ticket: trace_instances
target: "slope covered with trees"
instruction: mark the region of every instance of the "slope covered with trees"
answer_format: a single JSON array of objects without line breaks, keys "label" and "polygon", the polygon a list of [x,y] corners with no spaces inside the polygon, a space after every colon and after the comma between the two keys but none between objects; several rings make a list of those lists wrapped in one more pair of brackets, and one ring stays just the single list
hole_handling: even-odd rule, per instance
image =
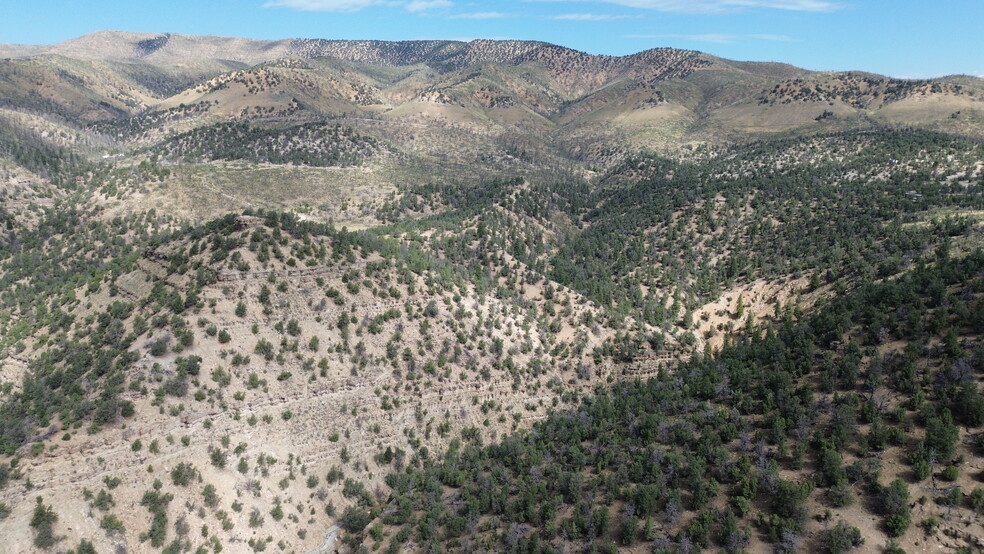
[{"label": "slope covered with trees", "polygon": [[302,165],[319,167],[328,166],[354,165],[378,152],[380,148],[375,139],[361,135],[350,128],[342,128],[339,124],[317,123],[304,124],[283,129],[269,129],[244,123],[223,123],[197,129],[173,138],[151,151],[170,159],[187,161],[242,160],[256,163]]},{"label": "slope covered with trees", "polygon": [[[341,519],[353,542],[394,552],[407,548],[522,552],[611,551],[648,544],[653,552],[764,549],[764,542],[779,552],[896,549],[894,539],[923,540],[968,552],[980,548],[984,494],[977,462],[984,451],[984,399],[981,394],[984,317],[982,278],[984,255],[978,252],[966,257],[923,260],[914,271],[896,280],[867,284],[832,300],[813,315],[796,318],[791,313],[766,328],[752,329],[720,350],[648,380],[622,383],[583,397],[574,408],[556,411],[530,430],[487,445],[466,430],[441,456],[418,460],[387,477],[393,496],[382,504],[369,503],[376,520],[346,510]],[[876,515],[877,524],[854,527]]]},{"label": "slope covered with trees", "polygon": [[[524,41],[418,42],[277,41],[105,33],[0,62],[0,537],[15,551],[138,552],[518,551],[974,551],[982,548],[984,321],[984,152],[980,81],[970,77],[901,82],[864,74],[819,74],[779,65],[730,62],[696,52],[661,49],[615,59]],[[228,60],[196,55],[226,47]]]},{"label": "slope covered with trees", "polygon": [[[98,211],[55,206],[37,228],[24,230],[3,249],[3,383],[0,422],[2,497],[18,537],[55,544],[15,522],[29,516],[15,497],[36,489],[56,516],[70,505],[89,515],[77,523],[80,535],[101,547],[119,541],[149,548],[236,545],[242,529],[268,532],[285,545],[314,547],[317,536],[306,531],[329,527],[339,505],[382,496],[383,469],[446,443],[461,427],[491,438],[510,431],[561,401],[561,391],[589,386],[602,368],[590,355],[610,331],[577,329],[590,305],[571,291],[557,290],[549,301],[522,288],[443,263],[413,243],[371,233],[354,233],[277,212],[249,212],[194,226],[151,213],[103,220]],[[189,525],[216,528],[203,542],[188,536]],[[311,512],[298,532],[296,516],[284,518],[288,507]],[[125,499],[140,502],[149,512],[117,510]],[[49,538],[63,531],[44,509]],[[66,469],[63,459],[82,454],[86,461]],[[174,498],[188,508],[175,513]],[[231,489],[219,483],[242,482]]]}]

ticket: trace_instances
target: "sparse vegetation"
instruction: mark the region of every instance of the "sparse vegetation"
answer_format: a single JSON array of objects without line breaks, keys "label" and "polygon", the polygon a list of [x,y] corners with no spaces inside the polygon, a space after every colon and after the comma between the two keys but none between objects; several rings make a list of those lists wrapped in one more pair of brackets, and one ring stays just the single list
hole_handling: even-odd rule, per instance
[{"label": "sparse vegetation", "polygon": [[[0,60],[0,532],[15,550],[92,550],[103,541],[169,552],[312,551],[337,519],[341,549],[359,551],[804,551],[920,550],[933,540],[973,551],[984,503],[978,463],[984,454],[982,193],[980,83],[970,76],[905,82],[864,74],[773,74],[773,66],[713,61],[696,53],[662,48],[627,58],[605,58],[517,41],[501,52],[483,43],[362,44],[354,54],[344,42],[297,41],[289,58],[238,69],[211,58],[162,72],[171,38],[161,35],[125,43],[145,57],[120,63],[52,56]],[[752,136],[742,126],[749,113],[796,119]],[[901,116],[915,98],[922,105],[912,124]],[[26,534],[2,531],[30,516]],[[398,54],[400,63],[380,67],[369,63]],[[731,120],[719,117],[723,89]]]}]

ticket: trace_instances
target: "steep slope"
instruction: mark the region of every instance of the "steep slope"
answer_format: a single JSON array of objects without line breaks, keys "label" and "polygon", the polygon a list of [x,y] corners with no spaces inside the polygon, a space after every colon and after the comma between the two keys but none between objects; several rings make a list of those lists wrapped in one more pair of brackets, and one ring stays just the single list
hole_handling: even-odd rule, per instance
[{"label": "steep slope", "polygon": [[984,450],[984,400],[981,396],[984,310],[979,279],[984,259],[980,252],[962,259],[938,258],[899,279],[869,285],[834,299],[811,317],[789,315],[716,352],[645,382],[623,383],[585,398],[578,406],[552,414],[531,428],[488,445],[463,437],[430,466],[395,472],[386,479],[394,494],[367,517],[346,509],[341,518],[349,543],[386,552],[477,549],[537,553],[569,550],[678,552],[720,550],[725,552],[976,551],[982,547],[984,490],[980,485],[979,462]]},{"label": "steep slope", "polygon": [[232,66],[221,62],[199,61],[190,66],[174,67],[163,67],[98,60],[83,60],[54,55],[47,55],[22,59],[0,59],[0,106],[61,117],[74,123],[87,123],[100,120],[130,116],[160,103],[162,99],[204,79],[229,70]]},{"label": "steep slope", "polygon": [[86,62],[56,57],[45,57],[22,60],[0,60],[0,97],[4,106],[58,116],[74,121],[91,121],[128,115],[130,110],[145,106],[144,101],[150,99],[136,91],[129,91],[128,82],[114,79],[93,62]]},{"label": "steep slope", "polygon": [[839,281],[845,286],[859,278],[893,275],[911,266],[923,251],[951,240],[972,251],[979,228],[980,189],[984,172],[981,142],[932,133],[883,131],[867,133],[844,133],[715,149],[701,147],[681,154],[679,160],[652,155],[632,158],[591,184],[570,177],[546,182],[447,186],[421,185],[403,187],[399,198],[379,208],[380,219],[400,221],[418,231],[431,230],[429,243],[451,247],[441,254],[466,265],[471,252],[456,247],[453,237],[462,224],[478,217],[506,251],[610,310],[613,317],[629,317],[641,328],[637,347],[650,340],[658,351],[664,334],[668,344],[705,339],[717,345],[724,333],[744,324],[746,315],[772,314],[777,303],[812,303],[809,292]]},{"label": "steep slope", "polygon": [[[378,486],[394,454],[401,464],[416,463],[467,426],[475,436],[493,437],[542,414],[570,391],[591,385],[606,369],[594,362],[590,351],[610,332],[575,329],[590,305],[570,291],[552,289],[548,300],[537,288],[502,285],[442,265],[408,243],[384,242],[271,213],[260,216],[230,216],[201,227],[170,231],[150,215],[100,224],[77,212],[72,221],[61,217],[24,239],[23,245],[63,252],[53,271],[18,253],[5,261],[5,281],[21,283],[4,294],[5,310],[16,318],[4,332],[2,375],[6,385],[0,411],[4,480],[12,470],[16,480],[0,491],[0,501],[14,510],[0,525],[11,544],[31,544],[31,505],[16,500],[32,488],[56,506],[72,542],[87,537],[103,550],[117,544],[139,549],[189,541],[238,548],[272,536],[293,548],[315,548],[323,539],[316,532],[331,526],[335,506],[382,494]],[[29,278],[40,270],[52,276],[67,271],[86,284]],[[207,540],[191,539],[186,530],[206,525],[213,529]],[[20,302],[43,293],[55,299],[50,307]],[[148,222],[162,230],[153,237],[139,235]],[[109,252],[114,262],[106,268],[98,262]],[[124,509],[139,502],[145,509]],[[307,521],[300,527],[295,511]]]}]

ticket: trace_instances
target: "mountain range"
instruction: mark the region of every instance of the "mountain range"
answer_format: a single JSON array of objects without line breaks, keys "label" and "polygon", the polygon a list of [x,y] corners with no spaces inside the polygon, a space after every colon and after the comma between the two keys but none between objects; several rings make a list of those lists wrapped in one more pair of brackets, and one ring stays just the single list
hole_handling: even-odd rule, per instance
[{"label": "mountain range", "polygon": [[984,80],[967,76],[905,81],[860,71],[816,72],[777,63],[731,61],[694,51],[659,48],[628,56],[599,56],[533,41],[367,41],[251,39],[105,31],[50,46],[0,45],[0,537],[0,551],[151,552],[695,551],[977,551],[984,535],[984,396],[984,214]]},{"label": "mountain range", "polygon": [[[4,82],[58,110],[68,120],[89,123],[111,117],[133,116],[185,104],[219,100],[213,112],[227,115],[247,109],[267,109],[296,96],[303,109],[298,117],[374,115],[393,122],[419,115],[480,127],[493,134],[524,130],[545,137],[570,136],[581,131],[618,138],[620,146],[663,146],[685,142],[760,137],[783,132],[882,125],[910,125],[975,133],[980,126],[979,98],[984,88],[980,79],[963,76],[917,81],[894,79],[862,72],[813,72],[778,63],[735,62],[692,51],[659,48],[624,57],[597,56],[545,43],[525,41],[342,41],[297,39],[265,41],[232,38],[99,32],[52,46],[0,46],[5,61]],[[223,95],[214,94],[221,82],[230,88]],[[42,89],[30,81],[32,73],[44,84]]]}]

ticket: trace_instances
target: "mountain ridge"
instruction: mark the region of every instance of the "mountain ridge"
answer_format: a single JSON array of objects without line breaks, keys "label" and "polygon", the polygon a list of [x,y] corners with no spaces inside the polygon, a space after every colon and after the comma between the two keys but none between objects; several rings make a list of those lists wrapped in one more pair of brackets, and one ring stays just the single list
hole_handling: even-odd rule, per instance
[{"label": "mountain ridge", "polygon": [[[684,80],[696,85],[703,96],[725,87],[736,89],[726,96],[725,103],[737,103],[763,91],[766,87],[800,79],[847,78],[881,81],[904,87],[906,82],[953,83],[979,92],[984,91],[984,80],[968,76],[950,76],[921,80],[897,79],[868,72],[850,71],[812,71],[784,63],[729,60],[694,50],[655,48],[621,56],[597,55],[541,41],[476,39],[468,42],[448,40],[380,41],[291,38],[266,40],[235,37],[111,31],[98,31],[52,45],[0,45],[0,57],[11,63],[21,60],[37,60],[53,55],[84,62],[122,64],[118,71],[130,71],[139,66],[188,72],[189,63],[199,71],[190,73],[206,79],[232,69],[297,59],[304,60],[331,60],[370,67],[393,68],[427,67],[443,76],[488,64],[510,67],[543,68],[568,102],[588,97],[621,80],[629,80],[643,86]],[[722,105],[719,100],[708,104],[711,110]],[[762,90],[754,92],[746,87],[760,85]]]},{"label": "mountain ridge", "polygon": [[[311,136],[290,136],[286,129],[350,127],[382,148],[330,159],[344,161],[338,169],[375,190],[392,191],[404,180],[483,180],[489,170],[504,178],[576,168],[597,172],[613,167],[634,152],[656,151],[684,155],[690,146],[728,144],[841,131],[912,127],[962,136],[984,137],[984,80],[965,76],[930,80],[900,80],[863,72],[815,72],[776,62],[733,62],[695,51],[657,48],[625,56],[598,56],[539,41],[351,41],[320,39],[257,40],[240,38],[104,31],[50,46],[1,48],[0,72],[0,119],[22,121],[21,111],[56,119],[66,134],[87,134],[89,157],[131,155],[138,163],[151,152],[172,154],[166,163],[183,165],[157,201],[172,202],[176,185],[204,201],[194,204],[196,213],[219,217],[229,207],[197,192],[198,169],[212,174],[210,183],[234,183],[227,161],[294,160],[276,165],[290,183],[308,174],[298,187],[311,192],[307,151],[340,152],[352,146],[341,143],[304,144]],[[248,123],[251,135],[281,138],[266,157],[217,140],[233,140],[236,133],[209,134],[227,123]],[[207,140],[208,151],[196,152],[168,143],[195,132]],[[223,193],[237,199],[237,209],[250,208],[255,198],[238,193],[239,186]],[[208,163],[186,165],[173,156],[178,154]],[[306,205],[324,204],[304,195]]]},{"label": "mountain ridge", "polygon": [[[486,57],[485,61],[499,63],[515,60],[525,61],[523,56],[542,49],[557,50],[596,60],[643,61],[654,52],[669,51],[695,53],[709,60],[723,61],[735,67],[759,74],[766,67],[770,74],[783,73],[789,77],[805,74],[838,73],[866,74],[898,80],[943,80],[955,78],[980,79],[971,74],[954,74],[914,78],[891,77],[862,69],[833,69],[811,70],[780,61],[734,60],[695,50],[666,47],[656,47],[622,55],[596,54],[557,44],[537,40],[477,38],[469,41],[441,39],[388,40],[364,39],[340,39],[291,37],[276,39],[260,39],[223,35],[201,35],[164,32],[135,32],[111,30],[99,30],[53,44],[30,44],[0,43],[0,58],[21,58],[49,54],[57,54],[79,59],[120,60],[140,60],[157,55],[158,59],[212,56],[219,50],[231,55],[228,60],[256,64],[287,57],[312,58],[325,56],[364,63],[385,63],[398,66],[439,61],[495,47],[502,53],[511,50],[519,54],[507,57]],[[366,56],[360,60],[357,51],[365,52]]]},{"label": "mountain ridge", "polygon": [[[350,45],[359,49],[375,48],[392,52],[399,50],[397,46],[403,45],[417,47],[416,58],[410,59],[411,53],[402,52],[404,66],[420,63],[427,57],[419,53],[422,47],[428,55],[437,56],[442,54],[442,49],[449,49],[452,55],[472,45],[501,45],[528,50],[544,46],[557,48],[596,58],[622,59],[636,57],[656,48],[621,56],[593,54],[543,41],[508,39],[502,40],[481,38],[468,41],[437,39],[401,40],[299,38],[263,39],[218,35],[191,35],[166,32],[153,33],[101,30],[49,45],[29,45],[0,43],[0,57],[19,57],[49,53],[59,53],[72,57],[90,57],[100,59],[115,57],[122,59],[144,57],[149,54],[169,49],[178,51],[189,46],[206,46],[222,43],[234,43],[251,46],[258,50],[266,51],[271,60],[286,56],[309,57],[323,56],[323,52],[342,45]],[[113,53],[129,49],[130,55]],[[240,48],[238,55],[245,58],[244,48]],[[159,43],[150,48],[155,41]]]}]

